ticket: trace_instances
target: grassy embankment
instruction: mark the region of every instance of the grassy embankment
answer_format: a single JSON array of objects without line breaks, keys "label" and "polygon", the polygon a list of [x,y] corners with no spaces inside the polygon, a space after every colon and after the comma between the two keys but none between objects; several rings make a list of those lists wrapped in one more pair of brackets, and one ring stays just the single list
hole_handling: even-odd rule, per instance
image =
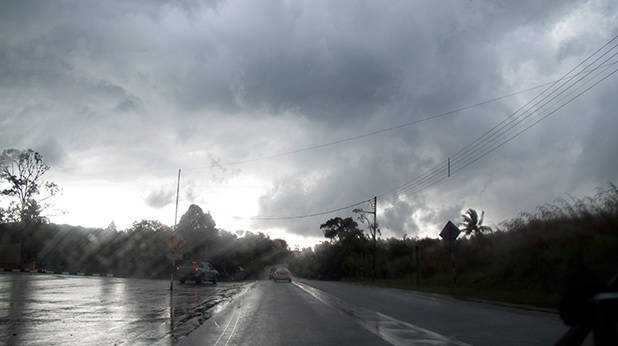
[{"label": "grassy embankment", "polygon": [[[423,255],[420,267],[399,275],[386,275],[394,279],[382,279],[375,281],[352,281],[358,283],[451,295],[456,297],[483,299],[550,308],[557,308],[562,298],[570,292],[595,291],[603,288],[611,278],[618,274],[618,190],[611,183],[608,189],[600,190],[594,197],[570,201],[560,200],[538,208],[534,214],[524,213],[519,217],[502,223],[495,232],[458,240],[454,256],[457,270],[457,284],[453,285],[453,272],[451,258],[442,244],[435,243],[423,249]],[[378,257],[387,270],[397,265],[387,259]],[[417,283],[416,270],[420,270],[420,284]]]}]

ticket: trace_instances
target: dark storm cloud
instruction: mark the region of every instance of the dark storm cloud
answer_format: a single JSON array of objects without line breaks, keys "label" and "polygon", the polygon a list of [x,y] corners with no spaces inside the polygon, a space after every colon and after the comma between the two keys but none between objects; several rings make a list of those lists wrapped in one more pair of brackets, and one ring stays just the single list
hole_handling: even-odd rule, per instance
[{"label": "dark storm cloud", "polygon": [[[293,3],[251,3],[240,8],[231,4],[218,4],[215,10],[204,8],[203,16],[214,23],[191,36],[187,28],[181,26],[178,33],[146,33],[138,24],[155,29],[159,20],[187,20],[200,23],[200,17],[181,18],[187,13],[175,14],[174,7],[153,3],[129,2],[120,6],[102,6],[96,10],[101,16],[85,23],[78,15],[89,18],[94,10],[88,5],[76,6],[73,16],[61,10],[64,15],[47,25],[31,25],[37,30],[9,48],[18,50],[14,60],[27,56],[26,65],[21,59],[18,65],[26,75],[36,74],[40,78],[68,82],[69,86],[89,82],[74,79],[74,57],[81,58],[89,64],[113,65],[114,73],[134,74],[130,66],[154,64],[157,68],[151,77],[161,82],[165,94],[173,95],[180,107],[191,109],[216,108],[227,111],[243,109],[264,109],[275,113],[290,109],[317,120],[338,123],[343,119],[359,117],[365,119],[382,106],[396,107],[413,99],[420,110],[433,110],[431,105],[442,104],[445,97],[455,102],[466,98],[453,91],[475,89],[478,70],[474,69],[443,69],[456,58],[468,65],[487,64],[497,59],[484,46],[470,45],[470,39],[479,42],[479,35],[497,35],[511,28],[489,16],[495,12],[511,22],[524,15],[526,21],[535,21],[535,15],[520,9],[533,5],[536,12],[545,12],[535,2],[512,8],[491,7],[486,16],[475,12],[481,9],[452,6],[437,7],[432,11],[410,4],[397,3],[373,8],[367,4],[347,3],[334,4],[328,11],[319,4],[314,7]],[[59,10],[42,5],[35,13],[42,15]],[[113,26],[99,18],[107,16],[118,22]],[[555,4],[546,6],[553,13],[561,13]],[[436,93],[433,89],[442,88],[448,83],[447,93]],[[181,3],[184,10],[203,7]],[[455,35],[458,30],[471,30],[463,37]],[[227,25],[226,20],[238,21],[241,25]],[[479,28],[488,19],[491,28]],[[228,10],[229,18],[217,15]],[[430,35],[427,28],[433,26],[436,32]],[[16,80],[28,80],[18,73]],[[128,104],[123,98],[117,105]]]},{"label": "dark storm cloud", "polygon": [[[299,155],[294,166],[303,168],[278,179],[271,190],[260,199],[260,215],[271,216],[297,215],[339,207],[367,199],[379,192],[384,194],[379,203],[384,201],[388,204],[395,203],[395,207],[385,210],[385,219],[379,219],[381,227],[388,229],[390,235],[417,234],[418,226],[406,212],[425,208],[424,201],[418,201],[412,204],[394,199],[395,196],[388,193],[398,186],[405,183],[405,179],[435,162],[420,152],[416,152],[402,140],[394,138],[376,138],[369,141],[370,145],[359,148],[354,145],[340,147],[333,151],[321,152]],[[301,235],[314,236],[319,233],[319,224],[328,218],[334,216],[357,217],[349,210],[334,214],[292,222],[285,221],[272,221],[255,223],[261,226],[273,225],[286,228],[290,231]],[[360,206],[366,209],[370,208],[368,203]],[[373,146],[379,150],[369,149]],[[387,156],[383,150],[389,151]]]},{"label": "dark storm cloud", "polygon": [[[528,1],[513,2],[473,1],[432,2],[290,1],[254,2],[218,1],[28,2],[1,2],[0,9],[0,144],[4,147],[34,147],[69,173],[113,181],[174,176],[175,167],[202,167],[188,174],[183,198],[208,203],[199,185],[220,184],[233,177],[253,177],[264,183],[266,192],[259,199],[259,214],[266,216],[295,215],[335,208],[383,193],[380,224],[395,236],[418,234],[469,207],[485,210],[492,223],[568,192],[582,193],[617,176],[615,120],[616,78],[599,87],[602,91],[574,104],[490,156],[427,192],[396,197],[388,192],[432,168],[498,122],[535,94],[528,93],[425,123],[326,148],[242,165],[227,164],[341,139],[425,117],[556,79],[617,32],[615,1]],[[318,219],[255,223],[256,228],[282,228],[299,235],[319,235],[319,224],[331,215]],[[154,189],[143,200],[152,207],[169,205],[170,191]]]},{"label": "dark storm cloud", "polygon": [[[399,75],[390,80],[396,91],[389,93],[392,98],[376,103],[367,113],[377,129],[381,120],[391,123],[421,114],[434,114],[512,91],[512,85],[504,79],[503,71],[522,64],[535,64],[539,65],[537,81],[550,80],[558,63],[570,59],[580,59],[595,48],[579,38],[565,41],[554,56],[543,47],[536,46],[532,52],[525,49],[531,42],[512,41],[514,31],[546,31],[568,16],[585,10],[568,3],[545,3],[531,2],[511,8],[506,4],[471,10],[465,6],[456,10],[434,9],[417,23],[410,25],[401,34],[385,36],[384,41],[392,50],[382,50],[409,59],[409,63],[398,61]],[[283,215],[294,215],[293,211],[303,210],[309,213],[361,200],[381,191],[383,182],[402,183],[414,177],[443,159],[501,120],[521,102],[532,97],[533,93],[475,110],[471,112],[420,126],[390,133],[390,138],[377,145],[358,143],[358,150],[337,147],[323,155],[333,155],[332,151],[338,151],[337,157],[361,157],[362,162],[355,160],[321,160],[320,166],[335,167],[334,172],[309,191],[291,188],[270,193],[261,200],[262,214],[271,215],[275,210],[284,211]],[[440,225],[448,220],[459,221],[459,213],[465,206],[491,210],[490,219],[496,222],[517,210],[530,208],[570,189],[585,190],[572,185],[572,181],[587,175],[578,168],[556,180],[555,173],[572,166],[571,150],[563,150],[576,144],[564,134],[574,133],[572,123],[566,122],[567,131],[561,132],[565,124],[542,126],[528,136],[523,136],[518,146],[509,148],[478,163],[475,173],[468,171],[459,172],[448,187],[437,187],[438,208],[419,202],[414,208],[425,212],[421,222]],[[382,224],[397,234],[418,232],[418,226],[411,218],[412,206],[405,202],[399,201],[384,211]],[[300,234],[315,234],[319,220],[296,222],[289,229]],[[409,34],[415,26],[435,29],[428,40],[422,35]],[[501,49],[504,45],[523,48],[519,53],[505,56]],[[616,160],[598,160],[598,151],[589,149],[586,155],[591,161],[608,163]],[[613,106],[599,102],[595,108],[608,112]],[[404,146],[409,156],[393,154],[399,146]],[[615,138],[614,130],[604,129],[601,136]],[[302,173],[296,179],[292,186],[302,185]],[[609,36],[600,35],[597,47]],[[550,154],[552,166],[543,167]],[[353,126],[359,133],[362,126],[355,122]],[[390,20],[391,28],[397,26],[397,20]],[[421,51],[401,47],[422,47]],[[602,176],[607,177],[610,170],[603,170]],[[534,134],[541,135],[542,140],[534,139]],[[517,188],[526,181],[526,189]],[[317,202],[308,206],[307,199]],[[438,16],[438,22],[429,23]],[[345,117],[335,117],[339,122]],[[552,137],[545,137],[543,130]],[[539,145],[547,150],[539,151]]]}]

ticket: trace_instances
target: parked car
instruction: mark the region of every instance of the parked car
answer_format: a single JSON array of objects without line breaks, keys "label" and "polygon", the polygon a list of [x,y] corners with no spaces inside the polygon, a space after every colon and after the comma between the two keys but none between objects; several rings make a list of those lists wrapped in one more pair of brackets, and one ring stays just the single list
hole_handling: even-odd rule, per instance
[{"label": "parked car", "polygon": [[176,273],[179,280],[182,284],[186,281],[193,281],[197,284],[207,281],[209,281],[216,285],[217,281],[217,277],[219,273],[210,263],[206,262],[194,261],[186,262],[176,267],[177,272]]},{"label": "parked car", "polygon": [[292,281],[292,276],[290,271],[286,268],[281,268],[281,267],[276,269],[273,273],[273,277],[272,278],[274,282],[281,281],[288,281],[290,284]]}]

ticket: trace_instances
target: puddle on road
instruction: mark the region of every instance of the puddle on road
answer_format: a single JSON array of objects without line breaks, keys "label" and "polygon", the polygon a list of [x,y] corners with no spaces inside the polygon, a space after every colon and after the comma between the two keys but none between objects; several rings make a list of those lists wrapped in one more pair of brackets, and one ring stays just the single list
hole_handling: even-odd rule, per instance
[{"label": "puddle on road", "polygon": [[181,286],[174,291],[173,312],[170,317],[172,327],[171,336],[174,342],[190,333],[201,325],[215,313],[224,305],[232,300],[246,285],[246,283],[234,283],[229,286],[223,287],[212,294],[202,299],[198,296],[198,287],[186,289]]},{"label": "puddle on road", "polygon": [[161,280],[133,279],[94,277],[80,277],[64,275],[23,273],[0,273],[0,340],[11,345],[43,345],[56,344],[71,345],[94,344],[125,345],[146,344],[170,344],[193,331],[244,288],[248,283],[221,283],[217,285],[177,285],[170,296],[169,281]]}]

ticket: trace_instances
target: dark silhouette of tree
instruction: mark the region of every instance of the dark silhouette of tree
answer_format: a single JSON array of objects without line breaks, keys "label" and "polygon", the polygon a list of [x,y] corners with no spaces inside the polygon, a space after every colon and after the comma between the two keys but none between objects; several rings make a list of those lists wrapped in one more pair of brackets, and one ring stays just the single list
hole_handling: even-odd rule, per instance
[{"label": "dark silhouette of tree", "polygon": [[20,209],[17,204],[13,201],[5,208],[0,207],[0,223],[18,223],[20,220]]},{"label": "dark silhouette of tree", "polygon": [[105,231],[112,232],[117,232],[117,228],[114,221],[112,220],[109,225],[105,228]]},{"label": "dark silhouette of tree", "polygon": [[24,208],[20,211],[20,221],[24,223],[36,223],[34,224],[43,223],[47,223],[48,219],[41,215],[43,208],[35,199],[29,199],[26,204]]},{"label": "dark silhouette of tree", "polygon": [[[336,217],[328,220],[319,227],[327,238],[331,240],[316,246],[315,256],[311,260],[312,263],[308,266],[300,266],[305,272],[310,272],[310,276],[322,279],[338,279],[344,277],[355,277],[364,276],[369,267],[366,254],[368,253],[369,243],[362,230],[358,229],[358,224],[351,217],[345,218]],[[299,265],[298,261],[294,265]]]},{"label": "dark silhouette of tree", "polygon": [[330,219],[325,223],[320,226],[320,228],[324,234],[324,236],[330,240],[332,242],[337,235],[339,230],[341,226],[341,218],[337,217],[338,218]]},{"label": "dark silhouette of tree", "polygon": [[195,231],[193,232],[205,231],[214,232],[216,224],[210,213],[204,213],[202,209],[198,205],[192,204],[189,208],[185,214],[183,214],[177,226],[176,230],[182,232],[186,232]]},{"label": "dark silhouette of tree", "polygon": [[481,234],[485,232],[490,232],[493,230],[489,227],[483,225],[484,212],[483,210],[481,216],[479,220],[478,214],[476,210],[469,208],[466,213],[461,215],[464,221],[459,225],[464,227],[460,229],[467,235],[474,233],[476,235]]},{"label": "dark silhouette of tree", "polygon": [[[9,149],[5,149],[0,156],[0,178],[3,184],[2,195],[11,199],[10,205],[5,209],[3,209],[1,215],[4,222],[9,221],[19,221],[23,223],[41,223],[47,220],[41,216],[41,211],[47,207],[46,200],[55,195],[58,191],[58,187],[55,183],[47,181],[43,181],[43,176],[50,168],[43,160],[40,154],[30,149],[25,150]],[[41,195],[44,190],[46,195]]]},{"label": "dark silhouette of tree", "polygon": [[[156,220],[148,220],[145,219],[139,222],[133,222],[132,227],[127,230],[129,232],[151,232],[166,231],[170,231],[169,227]],[[115,229],[115,224],[114,227]]]},{"label": "dark silhouette of tree", "polygon": [[340,241],[363,238],[363,232],[358,228],[358,224],[350,217],[343,219],[339,217],[335,217],[328,220],[319,227],[323,232],[325,237],[330,239],[332,241],[336,237]]},{"label": "dark silhouette of tree", "polygon": [[215,248],[217,240],[216,237],[217,233],[216,224],[210,213],[204,213],[199,206],[192,203],[186,213],[182,215],[176,229],[186,242],[183,251],[185,254],[186,259],[202,259],[208,256]]}]

